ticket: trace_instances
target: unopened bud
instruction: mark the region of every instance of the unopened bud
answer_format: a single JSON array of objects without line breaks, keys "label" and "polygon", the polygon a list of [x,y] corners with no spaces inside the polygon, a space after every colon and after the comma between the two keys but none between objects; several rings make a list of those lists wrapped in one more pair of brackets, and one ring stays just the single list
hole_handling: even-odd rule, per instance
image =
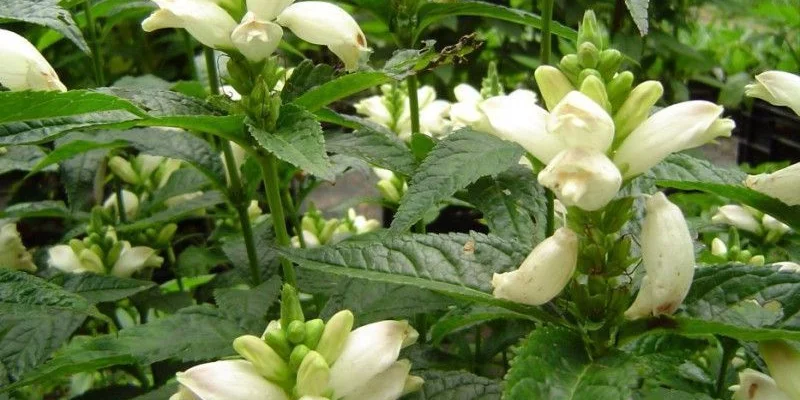
[{"label": "unopened bud", "polygon": [[568,54],[563,57],[560,61],[558,67],[563,74],[572,82],[576,82],[579,74],[582,70],[579,59],[577,54]]},{"label": "unopened bud", "polygon": [[622,53],[615,49],[607,49],[600,52],[600,59],[597,68],[602,75],[605,81],[609,81],[614,77],[621,65],[624,59]]},{"label": "unopened bud", "polygon": [[566,76],[556,68],[549,66],[541,66],[535,70],[534,75],[537,83],[548,110],[553,110],[564,97],[575,88]]},{"label": "unopened bud", "polygon": [[603,107],[606,111],[610,112],[611,108],[606,91],[605,84],[598,78],[594,76],[591,76],[585,79],[581,85],[580,91],[587,96]]},{"label": "unopened bud", "polygon": [[603,49],[603,41],[598,22],[595,13],[591,10],[587,10],[584,15],[583,20],[579,27],[578,34],[578,44],[589,42],[599,49]]},{"label": "unopened bud", "polygon": [[341,223],[338,219],[332,219],[327,221],[326,221],[323,227],[319,233],[318,237],[321,243],[326,243],[331,240],[333,235]]},{"label": "unopened bud", "polygon": [[68,243],[69,245],[72,249],[75,254],[78,254],[85,249],[86,249],[86,247],[82,241],[77,239],[71,239]]},{"label": "unopened bud", "polygon": [[264,337],[264,341],[284,359],[288,359],[291,353],[291,348],[288,340],[283,330],[278,329],[276,330],[269,330],[265,333]]},{"label": "unopened bud", "polygon": [[290,323],[287,329],[286,333],[287,338],[291,343],[295,344],[299,344],[303,342],[305,338],[305,324],[303,321],[295,320]]},{"label": "unopened bud", "polygon": [[339,356],[344,348],[347,338],[351,331],[354,323],[354,315],[348,310],[343,310],[332,316],[326,324],[316,349],[325,359],[328,364],[333,364]]},{"label": "unopened bud", "polygon": [[292,351],[289,358],[289,365],[293,370],[297,370],[300,366],[305,357],[307,356],[310,351],[310,349],[304,345],[297,345]]},{"label": "unopened bud", "polygon": [[124,247],[124,242],[118,241],[112,245],[105,258],[106,260],[106,265],[114,265],[118,261],[122,251]]},{"label": "unopened bud", "polygon": [[280,316],[281,326],[285,329],[287,329],[292,321],[304,321],[304,317],[301,304],[295,288],[288,284],[285,284],[282,289],[281,306],[281,318]]},{"label": "unopened bud", "polygon": [[330,369],[324,358],[317,351],[309,351],[303,359],[298,369],[296,389],[299,396],[322,396],[328,389],[328,384],[330,377]]},{"label": "unopened bud", "polygon": [[660,82],[656,81],[647,81],[640,84],[632,90],[630,94],[614,115],[614,120],[616,128],[616,133],[615,142],[620,143],[636,128],[641,124],[649,117],[651,109],[662,96],[664,90]]},{"label": "unopened bud", "polygon": [[171,223],[162,228],[158,234],[156,241],[156,245],[162,247],[168,246],[171,242],[178,228],[177,224]]},{"label": "unopened bud", "polygon": [[90,249],[84,249],[77,255],[80,261],[83,269],[100,274],[105,274],[105,267],[100,256],[95,252]]},{"label": "unopened bud", "polygon": [[233,346],[236,352],[244,358],[252,363],[261,376],[269,380],[277,383],[281,383],[290,381],[292,376],[291,370],[284,360],[274,350],[258,337],[250,335],[237,337],[233,342]]},{"label": "unopened bud", "polygon": [[634,76],[630,71],[625,71],[618,74],[611,79],[606,86],[609,99],[613,110],[618,110],[631,93]]},{"label": "unopened bud", "polygon": [[596,77],[601,80],[602,80],[602,75],[597,70],[593,69],[587,69],[589,68],[582,70],[580,74],[578,76],[578,81],[577,81],[579,88],[588,77],[592,76]]},{"label": "unopened bud", "polygon": [[711,253],[716,256],[721,257],[727,257],[728,249],[726,243],[719,238],[713,238],[711,245]]},{"label": "unopened bud", "polygon": [[578,47],[578,53],[577,53],[580,64],[583,68],[587,68],[596,69],[600,61],[600,52],[597,47],[593,44],[589,42],[583,42]]},{"label": "unopened bud", "polygon": [[752,257],[748,260],[748,264],[750,265],[757,266],[764,266],[765,264],[765,257],[762,255],[757,255]]},{"label": "unopened bud", "polygon": [[131,163],[123,158],[118,156],[113,156],[108,162],[108,166],[115,175],[127,183],[134,185],[138,185],[141,184],[141,180],[138,174],[134,170]]},{"label": "unopened bud", "polygon": [[311,349],[316,349],[321,337],[325,327],[323,320],[319,319],[314,319],[305,323],[305,338],[303,344],[304,344]]},{"label": "unopened bud", "polygon": [[387,180],[382,180],[377,183],[377,187],[384,199],[392,203],[399,203],[402,196],[395,186],[391,181]]}]

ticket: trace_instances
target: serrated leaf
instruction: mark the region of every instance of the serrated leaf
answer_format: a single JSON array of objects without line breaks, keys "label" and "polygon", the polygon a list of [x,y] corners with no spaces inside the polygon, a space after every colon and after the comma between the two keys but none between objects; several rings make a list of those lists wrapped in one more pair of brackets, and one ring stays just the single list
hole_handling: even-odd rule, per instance
[{"label": "serrated leaf", "polygon": [[546,227],[547,209],[544,189],[537,181],[533,172],[528,167],[516,166],[494,177],[484,177],[468,187],[467,199],[481,212],[492,233],[507,239],[511,239],[528,244],[534,244],[544,240]]},{"label": "serrated leaf", "polygon": [[395,135],[364,126],[350,133],[339,133],[328,135],[326,139],[326,145],[329,151],[338,154],[342,154],[358,158],[378,167],[391,170],[406,176],[411,176],[416,168],[416,160],[406,144]]},{"label": "serrated leaf", "polygon": [[5,218],[14,218],[18,219],[29,218],[70,218],[73,216],[62,201],[45,200],[47,201],[23,203],[18,203],[8,207],[4,210],[0,212],[0,217]]},{"label": "serrated leaf", "polygon": [[209,191],[196,198],[191,199],[168,208],[149,217],[129,224],[117,227],[117,232],[126,232],[142,230],[154,225],[167,223],[176,221],[198,210],[203,210],[223,203],[224,199],[220,193],[215,191]]},{"label": "serrated leaf", "polygon": [[[0,145],[34,144],[51,140],[64,133],[76,129],[100,126],[132,121],[140,119],[144,116],[144,112],[128,101],[110,95],[84,90],[65,92],[0,92]],[[25,107],[18,106],[25,103]]]},{"label": "serrated leaf", "polygon": [[108,154],[108,149],[99,149],[83,153],[65,161],[60,165],[61,178],[67,197],[68,203],[71,210],[75,211],[83,209],[93,201],[94,185],[96,179],[98,170]]},{"label": "serrated leaf", "polygon": [[67,291],[53,284],[22,272],[6,269],[0,269],[0,362],[10,380],[16,380],[24,373],[45,361],[53,351],[59,348],[82,323],[89,316],[97,313],[89,301],[78,295]]},{"label": "serrated leaf", "polygon": [[[268,280],[275,272],[274,267],[278,257],[278,253],[273,248],[275,241],[275,235],[272,226],[271,218],[253,227],[254,244],[255,244],[259,270],[262,280]],[[243,236],[239,236],[235,238],[224,242],[222,248],[225,255],[231,262],[240,276],[245,278],[245,281],[251,281],[251,273],[245,243]]]},{"label": "serrated leaf", "polygon": [[[31,171],[47,154],[40,148],[36,146],[11,146],[0,151],[0,174],[4,174],[13,171]],[[53,167],[48,170],[54,170],[57,168]]]},{"label": "serrated leaf", "polygon": [[109,150],[117,148],[125,147],[129,144],[123,141],[99,142],[80,140],[70,140],[68,142],[56,145],[55,149],[44,157],[31,169],[31,173],[34,173],[82,154],[95,150],[104,149]]},{"label": "serrated leaf", "polygon": [[735,185],[740,184],[744,181],[747,175],[740,168],[728,168],[715,165],[709,161],[697,158],[684,153],[677,153],[669,156],[664,160],[649,170],[645,175],[646,178],[655,180],[684,181],[691,181],[715,183]]},{"label": "serrated leaf", "polygon": [[287,79],[281,92],[281,98],[284,103],[289,103],[311,90],[330,81],[334,78],[334,71],[332,67],[326,64],[319,64],[315,65],[311,60],[305,60],[293,69],[291,76]]},{"label": "serrated leaf", "polygon": [[238,321],[240,325],[244,327],[249,331],[254,331],[263,330],[266,326],[268,322],[267,317],[267,313],[272,305],[278,300],[282,285],[280,277],[274,276],[273,278],[251,289],[242,289],[232,288],[218,289],[214,291],[214,297],[220,310],[231,319]]},{"label": "serrated leaf", "polygon": [[325,150],[325,145],[322,128],[313,114],[294,104],[286,104],[281,107],[280,116],[277,122],[277,131],[272,133],[250,126],[250,133],[262,147],[272,153],[280,159],[321,178],[328,180],[333,180],[332,168]]},{"label": "serrated leaf", "polygon": [[436,145],[419,167],[409,183],[409,188],[402,200],[391,226],[393,231],[405,231],[424,216],[427,212],[452,195],[482,177],[497,174],[518,163],[523,151],[519,145],[484,133],[466,129],[462,129],[445,138]]},{"label": "serrated leaf", "polygon": [[625,0],[625,3],[641,35],[643,36],[647,34],[649,26],[648,15],[649,0]]},{"label": "serrated leaf", "polygon": [[184,95],[179,93],[166,90],[149,89],[149,90],[114,87],[98,88],[98,92],[103,93],[127,100],[148,114],[153,117],[193,115],[218,115],[222,112],[214,108],[204,101],[200,99]]},{"label": "serrated leaf", "polygon": [[502,388],[501,383],[498,381],[466,372],[454,371],[448,371],[426,370],[419,374],[425,379],[425,383],[419,393],[408,396],[409,400],[413,399],[424,400],[450,400],[454,399],[463,400],[498,400],[501,398]]},{"label": "serrated leaf", "polygon": [[117,301],[153,287],[154,283],[147,281],[125,278],[92,274],[63,274],[57,275],[49,279],[50,282],[58,285],[68,291],[79,295],[91,303],[97,303]]},{"label": "serrated leaf", "polygon": [[45,26],[56,30],[78,46],[79,49],[88,55],[92,53],[81,32],[73,19],[71,14],[65,9],[59,6],[59,0],[0,0],[0,18],[22,21]]}]

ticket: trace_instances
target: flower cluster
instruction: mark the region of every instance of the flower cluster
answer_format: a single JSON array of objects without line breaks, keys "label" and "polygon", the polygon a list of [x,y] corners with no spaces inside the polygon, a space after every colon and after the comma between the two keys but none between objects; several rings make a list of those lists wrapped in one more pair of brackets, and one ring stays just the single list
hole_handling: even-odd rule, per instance
[{"label": "flower cluster", "polygon": [[[366,98],[355,104],[356,111],[371,121],[387,128],[398,135],[403,141],[410,141],[412,133],[410,101],[405,86],[386,84],[381,86],[382,95],[378,95]],[[429,86],[424,86],[417,90],[419,105],[420,133],[435,137],[443,137],[450,133],[451,129],[450,122],[447,118],[451,106],[449,102],[438,99],[435,89]]]},{"label": "flower cluster", "polygon": [[[365,233],[377,230],[382,226],[381,222],[374,219],[368,219],[362,215],[358,215],[354,209],[350,208],[344,218],[340,219],[325,219],[321,212],[315,208],[312,204],[301,220],[301,225],[303,233],[303,239],[305,247],[316,247],[329,244],[334,244],[351,236]],[[301,247],[301,242],[298,236],[291,237],[292,246],[297,247]]]},{"label": "flower cluster", "polygon": [[238,52],[252,62],[262,62],[276,50],[283,36],[283,27],[287,28],[300,38],[310,43],[326,46],[342,60],[348,70],[356,69],[360,60],[369,53],[365,37],[357,23],[345,10],[333,4],[320,1],[306,1],[294,4],[294,0],[246,0],[246,10],[242,6],[242,2],[230,0],[154,0],[159,8],[141,24],[146,32],[167,28],[182,28],[187,30],[193,37],[206,46],[228,52]]},{"label": "flower cluster", "polygon": [[9,268],[31,272],[35,272],[37,268],[33,262],[32,257],[24,245],[18,231],[15,223],[4,222],[0,221],[0,268]]},{"label": "flower cluster", "polygon": [[769,215],[747,206],[731,205],[726,205],[719,208],[716,213],[712,218],[712,222],[731,226],[739,230],[749,232],[763,238],[765,243],[775,243],[782,237],[792,229],[788,226]]},{"label": "flower cluster", "polygon": [[418,333],[405,321],[379,321],[353,330],[354,316],[350,311],[340,311],[325,322],[320,319],[306,321],[295,290],[287,284],[283,288],[280,320],[270,322],[262,337],[248,335],[237,338],[232,346],[244,360],[228,360],[199,365],[177,375],[180,390],[170,400],[280,400],[299,399],[303,400],[352,399],[395,400],[420,388],[424,380],[410,374],[411,363],[407,360],[398,360],[401,349],[416,343]]}]

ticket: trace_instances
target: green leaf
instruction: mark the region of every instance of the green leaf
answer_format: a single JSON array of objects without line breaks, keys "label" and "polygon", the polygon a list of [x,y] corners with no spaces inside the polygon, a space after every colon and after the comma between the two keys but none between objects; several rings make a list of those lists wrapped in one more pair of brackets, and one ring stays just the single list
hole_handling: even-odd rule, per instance
[{"label": "green leaf", "polygon": [[684,153],[677,153],[669,156],[646,173],[645,177],[650,180],[689,181],[705,182],[735,185],[740,184],[745,180],[746,174],[739,168],[728,168],[715,165],[709,161],[697,158]]},{"label": "green leaf", "polygon": [[522,166],[516,166],[494,177],[484,177],[468,187],[467,200],[474,204],[478,210],[482,212],[483,216],[492,233],[504,238],[517,240],[522,243],[534,244],[544,240],[545,236],[547,212],[544,188],[538,184],[534,174],[529,168]]},{"label": "green leaf", "polygon": [[183,218],[197,210],[203,210],[220,204],[224,202],[222,195],[218,192],[214,191],[209,191],[196,198],[191,199],[168,208],[149,217],[126,225],[122,225],[117,228],[117,232],[127,232],[145,229],[153,225],[173,222]]},{"label": "green leaf", "polygon": [[[36,146],[12,146],[0,151],[0,174],[4,174],[13,171],[31,171],[47,154],[40,148]],[[48,170],[55,170],[54,166]]]},{"label": "green leaf", "polygon": [[88,55],[92,53],[83,36],[80,30],[73,19],[69,11],[59,6],[59,0],[0,0],[0,18],[27,22],[48,27],[57,31],[77,45],[79,49]]},{"label": "green leaf", "polygon": [[292,102],[312,112],[313,112],[338,100],[345,98],[362,91],[382,84],[393,80],[390,76],[383,72],[366,71],[348,74],[318,86],[306,92]]},{"label": "green leaf", "polygon": [[326,139],[326,145],[329,151],[338,154],[342,154],[358,158],[378,167],[391,170],[406,176],[411,176],[416,168],[416,160],[406,144],[399,139],[397,135],[364,126],[350,133],[339,133],[328,135]]},{"label": "green leaf", "polygon": [[31,169],[31,173],[34,173],[56,164],[75,157],[81,154],[100,149],[107,149],[109,150],[117,148],[125,147],[129,144],[123,141],[99,142],[80,140],[72,140],[60,145],[56,145],[55,149],[44,157]]},{"label": "green leaf", "polygon": [[441,140],[427,156],[411,179],[408,191],[402,200],[390,229],[397,231],[405,231],[441,202],[482,177],[499,173],[518,163],[524,151],[517,144],[499,139],[491,135],[467,129],[463,129]]},{"label": "green leaf", "polygon": [[245,327],[248,331],[252,331],[256,332],[265,328],[268,322],[267,315],[268,310],[278,299],[282,285],[281,278],[274,275],[271,279],[251,289],[242,290],[244,289],[232,288],[218,289],[214,291],[214,297],[219,308],[231,319],[239,322],[240,326]]},{"label": "green leaf", "polygon": [[424,378],[425,383],[419,393],[410,395],[406,398],[417,400],[450,400],[454,399],[463,400],[499,400],[501,397],[502,387],[500,382],[495,380],[465,372],[457,371],[447,371],[427,370],[419,374]]},{"label": "green leaf", "polygon": [[[276,264],[278,256],[277,252],[272,248],[275,244],[275,236],[271,219],[268,219],[253,227],[253,233],[259,269],[262,280],[268,280],[275,272]],[[234,239],[225,241],[222,246],[222,251],[235,267],[235,271],[247,282],[252,280],[245,243],[243,236],[239,236]]]},{"label": "green leaf", "polygon": [[489,321],[501,319],[531,319],[526,315],[501,308],[492,306],[472,305],[467,307],[457,308],[452,310],[438,320],[430,329],[430,339],[433,344],[437,345],[447,336],[451,334]]},{"label": "green leaf", "polygon": [[188,278],[200,276],[208,274],[215,266],[228,262],[226,258],[211,249],[206,247],[190,246],[180,253],[177,260],[177,274],[183,278]]},{"label": "green leaf", "polygon": [[178,116],[199,115],[220,115],[222,111],[213,107],[204,101],[200,99],[188,96],[173,91],[150,89],[151,90],[133,89],[115,87],[97,88],[98,92],[106,94],[129,101],[152,117]]},{"label": "green leaf", "polygon": [[46,201],[23,203],[18,203],[8,207],[4,210],[0,212],[0,218],[14,218],[18,219],[29,218],[63,218],[68,219],[74,217],[61,201],[46,200]]},{"label": "green leaf", "polygon": [[203,175],[196,170],[191,168],[180,168],[172,174],[166,184],[155,192],[152,198],[148,199],[144,204],[140,205],[140,209],[146,213],[154,207],[161,205],[165,201],[170,198],[176,196],[200,191],[209,185],[209,180]]},{"label": "green leaf", "polygon": [[45,361],[51,353],[60,347],[83,322],[87,316],[97,313],[89,301],[78,295],[67,291],[53,284],[22,272],[6,269],[0,269],[0,328],[0,364],[10,379],[18,379],[22,374]]},{"label": "green leaf", "polygon": [[311,90],[332,80],[333,79],[334,71],[332,67],[326,64],[319,64],[315,65],[311,60],[305,60],[295,67],[280,93],[284,103],[289,103]]},{"label": "green leaf", "polygon": [[161,387],[146,394],[134,398],[131,400],[161,400],[166,399],[178,392],[179,384],[176,382],[170,382]]},{"label": "green leaf", "polygon": [[261,334],[261,331],[255,332],[245,330],[236,322],[226,317],[222,311],[206,305],[185,308],[170,316],[156,320],[144,325],[139,325],[120,331],[118,335],[107,335],[74,341],[54,358],[13,384],[0,389],[4,391],[38,382],[84,371],[96,371],[101,368],[117,365],[138,363],[148,365],[156,362],[172,359],[186,362],[216,359],[234,355],[232,343],[235,338],[244,334]]},{"label": "green leaf", "polygon": [[643,36],[647,34],[649,26],[648,15],[649,0],[625,0],[625,3],[641,35]]},{"label": "green leaf", "polygon": [[[61,178],[67,197],[70,209],[74,211],[83,209],[94,201],[94,185],[98,175],[97,173],[100,166],[104,161],[108,153],[108,149],[99,149],[87,152],[70,159],[63,161],[60,166]],[[61,140],[56,140],[57,146]],[[97,199],[98,202],[103,199]]]},{"label": "green leaf", "polygon": [[57,284],[70,292],[75,293],[81,296],[91,303],[111,302],[123,299],[140,292],[148,289],[154,286],[153,282],[124,278],[120,278],[113,276],[106,276],[86,273],[88,274],[61,274],[49,279],[51,283]]},{"label": "green leaf", "polygon": [[792,227],[796,231],[800,231],[800,206],[789,206],[779,200],[742,186],[729,185],[714,183],[665,180],[660,180],[656,182],[659,186],[685,190],[695,190],[715,194],[757,209],[776,218]]},{"label": "green leaf", "polygon": [[[540,16],[521,10],[481,1],[467,0],[462,0],[453,2],[441,3],[428,2],[419,7],[418,18],[419,22],[414,37],[419,37],[424,30],[430,25],[450,16],[473,16],[497,19],[538,28],[542,27],[542,20]],[[577,32],[553,20],[551,28],[552,33],[569,40],[577,40]]]},{"label": "green leaf", "polygon": [[325,151],[325,145],[322,128],[319,123],[311,113],[296,105],[286,104],[281,107],[280,116],[277,122],[277,131],[272,133],[250,126],[250,133],[264,149],[268,150],[280,159],[289,163],[307,172],[327,180],[335,179],[331,171],[332,167]]},{"label": "green leaf", "polygon": [[[79,90],[64,93],[32,91],[16,92],[0,92],[0,145],[34,144],[49,141],[70,130],[114,124],[139,120],[145,113],[126,100],[93,91]],[[18,106],[25,103],[25,107]]]}]

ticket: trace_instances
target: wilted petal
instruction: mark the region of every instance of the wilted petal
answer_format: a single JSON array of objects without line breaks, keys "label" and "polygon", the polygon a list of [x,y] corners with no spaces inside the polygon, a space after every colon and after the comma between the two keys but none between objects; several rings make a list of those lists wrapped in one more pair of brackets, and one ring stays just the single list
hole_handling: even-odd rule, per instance
[{"label": "wilted petal", "polygon": [[643,223],[641,237],[642,263],[646,271],[638,294],[634,302],[625,313],[626,318],[635,319],[651,315],[655,316],[674,313],[680,305],[688,292],[692,282],[695,267],[694,246],[684,216],[678,207],[670,202],[662,192],[649,197],[646,203],[646,215]]},{"label": "wilted petal", "polygon": [[773,173],[767,174],[752,175],[747,177],[745,184],[747,187],[775,198],[791,206],[796,205],[800,205],[800,163],[797,163]]},{"label": "wilted petal", "polygon": [[0,268],[4,267],[32,272],[36,272],[36,266],[33,262],[31,255],[25,247],[17,230],[16,224],[12,223],[0,225]]},{"label": "wilted petal", "polygon": [[274,23],[257,19],[253,12],[248,12],[240,24],[234,30],[231,35],[231,39],[233,43],[242,55],[252,62],[261,62],[271,55],[278,47],[284,32],[281,27]]},{"label": "wilted petal", "polygon": [[577,266],[578,246],[578,239],[574,232],[567,228],[560,228],[554,234],[537,245],[517,270],[501,274],[494,274],[492,281],[495,297],[529,305],[541,305],[551,300],[558,295],[569,282]]},{"label": "wilted petal", "polygon": [[595,211],[605,206],[615,197],[622,184],[622,178],[616,166],[601,152],[580,148],[569,148],[558,154],[538,176],[539,182],[554,191],[562,203],[567,206],[575,206],[588,211]]},{"label": "wilted petal", "polygon": [[3,61],[3,66],[0,70],[0,85],[12,91],[30,90],[43,91],[63,91],[67,90],[52,67],[33,45],[25,38],[11,31],[0,29],[0,57]]},{"label": "wilted petal", "polygon": [[188,399],[215,400],[290,400],[288,396],[280,387],[261,377],[251,363],[241,360],[227,360],[198,365],[186,371],[177,373],[177,379],[181,386],[183,393],[187,392],[196,397],[176,397],[180,400]]},{"label": "wilted petal", "polygon": [[184,28],[197,40],[206,46],[218,49],[230,49],[234,48],[230,35],[237,25],[236,21],[229,15],[227,11],[213,1],[203,0],[153,0],[160,8],[142,22],[142,28],[147,32],[165,28]]},{"label": "wilted petal", "polygon": [[290,5],[278,15],[277,22],[281,25],[288,28],[300,38],[308,42],[319,45],[325,45],[343,61],[347,70],[355,70],[362,56],[369,52],[366,39],[357,22],[348,13],[338,6],[330,3],[318,1],[306,1]]},{"label": "wilted petal", "polygon": [[794,113],[800,115],[800,76],[786,72],[780,71],[768,71],[755,76],[756,82],[745,87],[745,94],[750,97],[759,98],[777,106],[786,106],[792,109]]},{"label": "wilted petal", "polygon": [[506,96],[498,96],[487,99],[480,103],[478,107],[487,117],[492,133],[502,139],[516,142],[542,162],[547,163],[566,147],[564,143],[559,137],[549,134],[546,127],[548,113],[536,104],[536,95],[529,91],[517,90]]},{"label": "wilted petal", "polygon": [[550,134],[557,136],[569,147],[579,147],[601,152],[606,152],[613,142],[615,129],[613,120],[605,109],[583,93],[576,91],[571,91],[552,109],[547,121],[547,128]]}]

